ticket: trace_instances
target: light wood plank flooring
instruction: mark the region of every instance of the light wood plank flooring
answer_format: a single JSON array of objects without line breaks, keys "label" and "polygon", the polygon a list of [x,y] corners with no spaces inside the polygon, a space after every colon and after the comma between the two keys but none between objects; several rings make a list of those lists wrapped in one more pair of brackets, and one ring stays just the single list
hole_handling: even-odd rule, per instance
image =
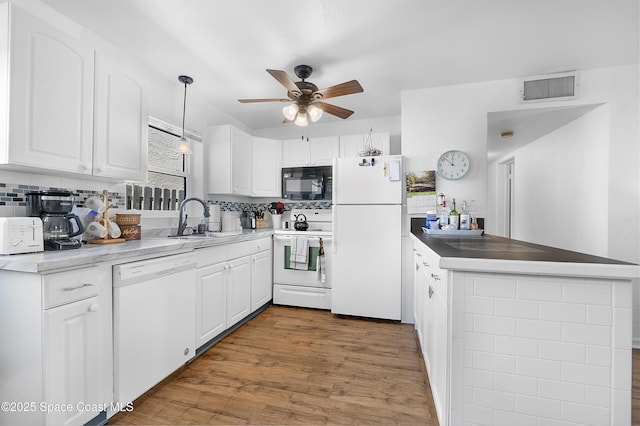
[{"label": "light wood plank flooring", "polygon": [[438,425],[435,410],[412,325],[391,322],[337,317],[326,311],[273,306],[240,328],[137,400],[131,413],[118,413],[108,423],[112,425],[185,424],[282,424],[385,425],[389,424]]}]

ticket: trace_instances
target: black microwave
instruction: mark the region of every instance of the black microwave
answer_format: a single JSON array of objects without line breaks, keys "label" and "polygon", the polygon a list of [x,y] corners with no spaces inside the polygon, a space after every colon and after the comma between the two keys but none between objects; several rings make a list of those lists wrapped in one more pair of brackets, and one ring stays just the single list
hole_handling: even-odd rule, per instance
[{"label": "black microwave", "polygon": [[306,167],[282,168],[282,198],[289,200],[332,200],[332,166],[312,166]]}]

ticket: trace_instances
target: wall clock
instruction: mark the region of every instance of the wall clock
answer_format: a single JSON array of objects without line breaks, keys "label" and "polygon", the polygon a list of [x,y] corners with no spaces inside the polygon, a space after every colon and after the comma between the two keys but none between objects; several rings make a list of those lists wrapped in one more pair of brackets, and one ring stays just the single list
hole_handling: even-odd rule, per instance
[{"label": "wall clock", "polygon": [[456,150],[451,150],[444,153],[439,157],[437,165],[437,173],[442,177],[446,179],[453,180],[459,179],[465,176],[469,169],[470,163],[468,155],[462,151]]}]

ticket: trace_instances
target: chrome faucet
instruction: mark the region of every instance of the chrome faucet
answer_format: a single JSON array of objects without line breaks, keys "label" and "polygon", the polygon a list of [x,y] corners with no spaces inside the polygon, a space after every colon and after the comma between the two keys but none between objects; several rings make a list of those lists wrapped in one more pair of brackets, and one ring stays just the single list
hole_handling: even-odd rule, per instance
[{"label": "chrome faucet", "polygon": [[204,211],[204,217],[210,217],[209,209],[208,205],[201,199],[196,197],[191,197],[193,198],[188,198],[184,200],[180,203],[179,210],[179,219],[177,231],[175,236],[182,236],[187,224],[186,219],[187,214],[183,220],[184,207],[188,201],[196,201],[202,204]]}]

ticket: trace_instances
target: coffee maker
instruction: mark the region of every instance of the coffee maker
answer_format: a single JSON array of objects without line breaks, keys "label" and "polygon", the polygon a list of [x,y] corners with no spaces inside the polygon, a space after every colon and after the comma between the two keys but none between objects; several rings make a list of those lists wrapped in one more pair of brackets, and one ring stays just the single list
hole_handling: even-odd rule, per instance
[{"label": "coffee maker", "polygon": [[26,194],[27,202],[27,211],[30,216],[37,216],[41,218],[43,223],[43,230],[44,246],[45,250],[58,250],[73,249],[81,247],[81,242],[70,238],[84,233],[84,228],[79,217],[72,213],[74,197],[72,193],[68,191],[58,191],[50,190],[46,191],[31,192]]}]

